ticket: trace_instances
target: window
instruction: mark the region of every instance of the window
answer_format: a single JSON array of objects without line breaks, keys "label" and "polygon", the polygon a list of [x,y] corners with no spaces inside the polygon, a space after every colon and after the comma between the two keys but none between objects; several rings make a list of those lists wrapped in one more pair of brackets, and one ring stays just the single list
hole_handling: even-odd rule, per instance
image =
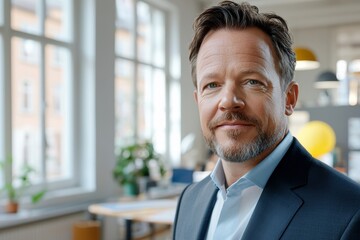
[{"label": "window", "polygon": [[[0,15],[5,17],[0,22],[0,36],[2,40],[0,49],[10,49],[4,52],[4,59],[0,60],[1,66],[10,70],[5,74],[9,77],[0,77],[1,83],[0,90],[11,89],[11,98],[4,96],[4,101],[0,105],[0,116],[6,116],[6,106],[10,106],[11,118],[6,118],[0,127],[4,129],[4,125],[11,126],[10,134],[1,136],[6,138],[5,142],[1,142],[0,150],[1,158],[10,153],[12,157],[12,175],[18,175],[23,164],[28,164],[35,168],[37,174],[32,181],[40,186],[45,184],[48,189],[55,189],[66,186],[73,186],[76,182],[74,156],[69,154],[73,137],[69,130],[73,128],[74,122],[71,106],[73,97],[74,73],[72,66],[75,53],[73,32],[71,28],[74,24],[73,17],[73,0],[12,0],[4,5]],[[5,145],[11,146],[11,150],[5,154]],[[3,123],[11,120],[11,124]]]},{"label": "window", "polygon": [[[169,125],[171,115],[169,110],[171,102],[176,101],[176,95],[172,96],[168,94],[170,88],[175,80],[169,76],[170,71],[169,56],[173,57],[169,52],[169,46],[174,43],[169,36],[172,36],[169,29],[170,15],[169,10],[145,1],[135,0],[116,0],[116,13],[115,52],[116,50],[115,71],[115,147],[118,147],[129,142],[136,140],[152,140],[152,141],[157,152],[169,156],[169,139],[175,131],[175,121],[173,130]],[[179,107],[175,108],[179,111]]]},{"label": "window", "polygon": [[[10,154],[13,158],[12,171],[6,172],[8,182],[23,163],[30,163],[38,173],[32,180],[40,187],[45,184],[48,191],[43,207],[55,204],[72,204],[113,196],[116,183],[111,177],[114,159],[114,135],[116,131],[116,146],[135,139],[152,139],[160,153],[170,153],[174,157],[179,151],[180,115],[179,74],[175,75],[169,67],[175,65],[179,71],[179,62],[174,63],[174,58],[179,59],[174,14],[174,6],[162,0],[150,1],[161,6],[149,4],[145,1],[118,0],[108,1],[44,0],[0,0],[0,161]],[[0,186],[4,183],[0,175]],[[43,201],[36,206],[41,208]]]}]

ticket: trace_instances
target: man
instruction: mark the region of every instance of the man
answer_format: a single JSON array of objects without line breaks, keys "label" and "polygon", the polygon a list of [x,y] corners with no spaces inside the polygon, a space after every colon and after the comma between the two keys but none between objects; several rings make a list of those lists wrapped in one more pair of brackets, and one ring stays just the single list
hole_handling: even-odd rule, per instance
[{"label": "man", "polygon": [[292,41],[285,21],[278,15],[259,13],[257,8],[246,3],[239,4],[229,1],[225,1],[216,6],[205,10],[196,20],[194,24],[195,35],[190,46],[190,57],[193,80],[196,89],[194,95],[198,106],[202,131],[207,144],[220,158],[211,175],[200,182],[189,186],[180,197],[174,224],[174,240],[212,239],[216,240],[233,239],[269,240],[274,239],[360,239],[360,187],[345,176],[328,167],[312,157],[289,132],[287,117],[292,114],[298,98],[298,85],[293,80],[295,64],[295,56],[292,50]]}]

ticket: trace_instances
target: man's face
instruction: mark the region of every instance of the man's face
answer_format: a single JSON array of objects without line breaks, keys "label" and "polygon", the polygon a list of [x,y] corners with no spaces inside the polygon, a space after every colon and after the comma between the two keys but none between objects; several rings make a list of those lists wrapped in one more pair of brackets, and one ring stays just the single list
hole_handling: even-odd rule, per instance
[{"label": "man's face", "polygon": [[291,114],[297,98],[297,86],[294,82],[289,85],[284,93],[281,87],[276,61],[276,56],[269,37],[256,27],[242,30],[236,30],[222,29],[208,33],[201,46],[197,60],[197,88],[194,94],[198,106],[203,134],[207,143],[222,159],[235,162],[241,162],[252,159],[261,159],[271,152],[282,139],[287,131],[287,120],[286,116]]}]

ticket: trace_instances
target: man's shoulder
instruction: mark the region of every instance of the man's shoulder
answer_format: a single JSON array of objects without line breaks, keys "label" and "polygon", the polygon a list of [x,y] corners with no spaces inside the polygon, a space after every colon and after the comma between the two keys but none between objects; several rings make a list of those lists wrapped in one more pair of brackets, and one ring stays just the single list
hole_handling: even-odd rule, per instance
[{"label": "man's shoulder", "polygon": [[293,189],[293,190],[305,203],[306,209],[315,209],[318,213],[322,211],[326,212],[327,210],[338,208],[343,209],[337,214],[347,215],[351,216],[360,209],[360,184],[355,182],[343,173],[340,172],[328,165],[314,158],[304,159],[309,165],[308,173],[306,175],[306,183]]},{"label": "man's shoulder", "polygon": [[210,176],[205,177],[205,178],[198,182],[193,183],[187,186],[184,190],[181,197],[183,199],[182,200],[190,198],[195,198],[199,196],[204,196],[208,195],[212,193],[217,189]]},{"label": "man's shoulder", "polygon": [[330,166],[312,157],[295,138],[284,158],[280,163],[278,167],[274,172],[272,178],[273,183],[280,184],[286,182],[296,191],[302,192],[308,198],[316,198],[326,200],[326,198],[336,201],[340,201],[346,199],[360,200],[360,184],[355,182],[343,173],[341,173]]},{"label": "man's shoulder", "polygon": [[313,164],[312,171],[310,171],[309,180],[314,179],[314,181],[317,181],[319,186],[328,187],[333,191],[339,194],[351,195],[358,198],[360,201],[360,184],[356,182],[350,178],[345,174],[340,172],[333,168],[320,161],[315,159]]}]

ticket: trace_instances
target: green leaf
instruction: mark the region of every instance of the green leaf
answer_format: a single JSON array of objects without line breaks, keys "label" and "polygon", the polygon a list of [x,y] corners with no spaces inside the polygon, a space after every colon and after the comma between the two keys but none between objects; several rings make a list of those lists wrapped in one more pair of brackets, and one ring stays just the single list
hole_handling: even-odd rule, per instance
[{"label": "green leaf", "polygon": [[32,203],[34,204],[41,200],[45,194],[46,192],[47,191],[42,191],[40,192],[39,192],[32,196]]}]

